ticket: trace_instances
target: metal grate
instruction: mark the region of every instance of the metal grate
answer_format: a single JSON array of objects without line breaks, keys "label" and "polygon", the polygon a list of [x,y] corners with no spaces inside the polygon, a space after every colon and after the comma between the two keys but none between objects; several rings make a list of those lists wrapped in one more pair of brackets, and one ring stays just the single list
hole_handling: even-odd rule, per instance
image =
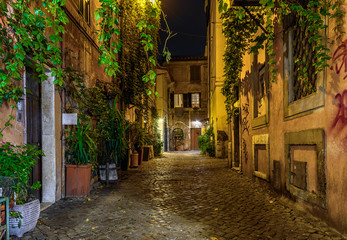
[{"label": "metal grate", "polygon": [[309,42],[310,35],[307,32],[307,27],[305,23],[299,24],[301,17],[297,17],[295,21],[293,32],[293,44],[294,64],[293,77],[294,97],[293,102],[307,96],[315,92],[316,92],[316,86],[317,76],[314,65],[316,52],[314,50],[313,52],[314,42],[310,43]]}]

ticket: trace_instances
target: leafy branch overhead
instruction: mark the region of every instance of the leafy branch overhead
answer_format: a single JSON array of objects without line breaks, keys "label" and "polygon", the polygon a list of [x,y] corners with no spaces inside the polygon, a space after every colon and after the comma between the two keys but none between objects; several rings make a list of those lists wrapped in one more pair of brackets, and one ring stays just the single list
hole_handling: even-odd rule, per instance
[{"label": "leafy branch overhead", "polygon": [[[62,64],[60,45],[62,39],[61,34],[65,34],[64,25],[69,21],[62,7],[65,3],[65,0],[56,0],[53,2],[49,0],[42,0],[41,4],[36,4],[36,2],[31,0],[9,0],[0,2],[0,58],[2,63],[0,67],[0,107],[6,102],[10,103],[12,108],[16,108],[16,104],[24,94],[21,82],[25,67],[29,67],[34,70],[37,81],[45,81],[48,77],[46,73],[47,66],[50,66],[51,77],[55,77],[54,84],[63,85],[64,74],[61,66]],[[14,118],[11,114],[8,120],[0,131],[0,138],[3,130],[12,124],[9,122]]]}]

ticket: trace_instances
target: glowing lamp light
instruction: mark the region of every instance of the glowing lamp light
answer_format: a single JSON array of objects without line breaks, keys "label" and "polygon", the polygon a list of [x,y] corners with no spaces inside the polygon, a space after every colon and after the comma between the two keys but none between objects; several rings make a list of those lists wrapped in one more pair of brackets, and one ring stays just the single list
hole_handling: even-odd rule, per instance
[{"label": "glowing lamp light", "polygon": [[196,120],[194,123],[194,124],[196,127],[200,126],[201,122],[200,124],[200,121]]},{"label": "glowing lamp light", "polygon": [[159,123],[163,123],[163,119],[161,117],[158,121]]}]

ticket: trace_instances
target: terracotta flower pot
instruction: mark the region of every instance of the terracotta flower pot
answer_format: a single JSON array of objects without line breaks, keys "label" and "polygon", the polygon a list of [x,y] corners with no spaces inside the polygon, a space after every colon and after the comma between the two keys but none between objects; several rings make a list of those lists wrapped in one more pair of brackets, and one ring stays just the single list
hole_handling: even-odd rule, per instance
[{"label": "terracotta flower pot", "polygon": [[179,151],[183,151],[184,150],[184,146],[182,145],[178,145],[180,146],[176,146],[176,150]]},{"label": "terracotta flower pot", "polygon": [[131,168],[137,168],[138,166],[138,162],[139,154],[137,153],[133,153],[131,156]]},{"label": "terracotta flower pot", "polygon": [[88,195],[90,191],[91,171],[91,164],[87,164],[89,165],[66,165],[66,197],[84,197]]}]

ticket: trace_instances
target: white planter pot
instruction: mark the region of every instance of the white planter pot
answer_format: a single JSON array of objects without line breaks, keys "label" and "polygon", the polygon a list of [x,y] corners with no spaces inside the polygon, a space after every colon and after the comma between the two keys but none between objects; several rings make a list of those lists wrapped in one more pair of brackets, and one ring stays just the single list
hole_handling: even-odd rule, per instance
[{"label": "white planter pot", "polygon": [[[18,218],[11,217],[11,214],[10,216],[9,223],[10,231],[10,235],[14,235],[18,237],[22,237],[24,233],[29,232],[27,231],[32,231],[35,227],[39,218],[40,212],[40,203],[38,199],[35,200],[30,202],[22,205],[16,205],[10,210],[21,213],[22,219]],[[21,221],[21,225],[20,229],[18,226],[20,220]]]},{"label": "white planter pot", "polygon": [[[109,167],[109,181],[113,181],[118,180],[118,177],[116,168],[116,164],[110,164]],[[102,181],[106,181],[106,165],[101,165],[100,168],[100,180]]]}]

